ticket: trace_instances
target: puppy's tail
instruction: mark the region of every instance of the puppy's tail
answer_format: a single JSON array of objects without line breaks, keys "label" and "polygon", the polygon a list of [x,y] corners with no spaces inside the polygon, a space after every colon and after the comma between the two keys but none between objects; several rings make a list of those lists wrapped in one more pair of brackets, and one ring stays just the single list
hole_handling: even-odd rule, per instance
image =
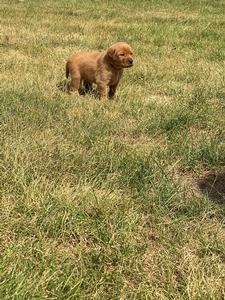
[{"label": "puppy's tail", "polygon": [[68,61],[66,64],[66,78],[70,77],[69,76],[69,72]]}]

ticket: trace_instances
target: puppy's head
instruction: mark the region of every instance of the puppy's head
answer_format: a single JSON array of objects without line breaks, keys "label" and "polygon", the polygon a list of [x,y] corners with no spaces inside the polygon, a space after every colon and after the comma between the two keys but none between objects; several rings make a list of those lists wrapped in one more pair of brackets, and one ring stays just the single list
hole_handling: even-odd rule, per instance
[{"label": "puppy's head", "polygon": [[106,54],[109,59],[111,65],[112,65],[117,69],[133,67],[133,53],[132,49],[127,43],[123,42],[119,42],[113,45],[108,49]]}]

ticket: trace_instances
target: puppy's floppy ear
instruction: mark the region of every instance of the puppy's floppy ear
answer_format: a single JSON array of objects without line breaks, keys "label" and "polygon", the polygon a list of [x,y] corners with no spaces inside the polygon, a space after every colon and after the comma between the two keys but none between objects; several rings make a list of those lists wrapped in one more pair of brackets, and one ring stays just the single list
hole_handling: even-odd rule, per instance
[{"label": "puppy's floppy ear", "polygon": [[107,56],[114,60],[116,60],[116,49],[114,47],[110,47],[107,51]]}]

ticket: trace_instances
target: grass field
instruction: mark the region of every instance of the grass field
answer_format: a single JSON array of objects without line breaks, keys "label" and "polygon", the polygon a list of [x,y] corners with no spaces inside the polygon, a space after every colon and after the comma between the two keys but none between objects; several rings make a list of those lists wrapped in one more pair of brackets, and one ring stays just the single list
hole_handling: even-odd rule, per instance
[{"label": "grass field", "polygon": [[[74,300],[145,300],[225,300],[225,65],[225,1],[193,0],[188,1],[168,0],[163,1],[139,0],[128,1],[24,0],[1,0],[2,27],[1,32],[1,135],[0,162],[1,166],[0,193],[1,200],[0,233],[0,299],[9,300],[41,299]],[[125,41],[132,46],[135,57],[135,66],[124,72],[115,99],[101,102],[94,95],[74,97],[66,93],[65,64],[68,57],[77,51],[103,51],[117,41]]]}]

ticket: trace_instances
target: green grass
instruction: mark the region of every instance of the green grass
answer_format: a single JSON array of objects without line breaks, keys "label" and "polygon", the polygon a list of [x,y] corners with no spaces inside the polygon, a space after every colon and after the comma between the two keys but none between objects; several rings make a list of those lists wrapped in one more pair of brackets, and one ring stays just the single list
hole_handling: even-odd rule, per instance
[{"label": "green grass", "polygon": [[[0,298],[6,300],[41,299],[156,300],[220,300],[225,298],[225,229],[224,224],[225,202],[225,72],[225,41],[224,37],[225,1],[125,1],[66,1],[3,0],[1,6],[2,24],[1,47],[1,136],[0,161],[1,173],[0,186],[1,208],[0,233]],[[115,100],[109,100],[103,103],[93,96],[74,97],[62,90],[65,85],[65,62],[70,55],[78,51],[104,50],[117,41],[125,41],[132,46],[135,56],[135,66],[124,72]]]}]

